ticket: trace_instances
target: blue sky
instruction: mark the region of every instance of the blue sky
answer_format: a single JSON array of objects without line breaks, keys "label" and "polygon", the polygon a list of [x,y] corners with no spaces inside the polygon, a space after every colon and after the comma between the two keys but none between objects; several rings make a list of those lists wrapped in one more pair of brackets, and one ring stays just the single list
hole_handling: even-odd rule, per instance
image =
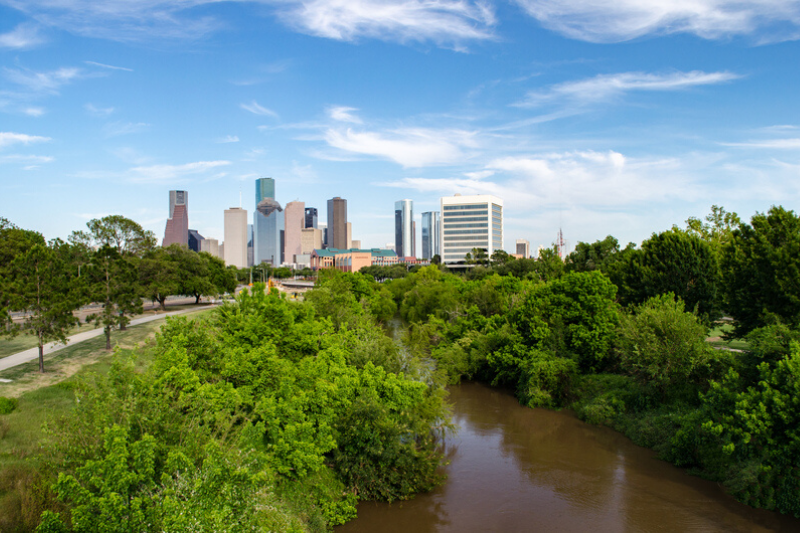
[{"label": "blue sky", "polygon": [[616,0],[610,3],[593,0],[267,0],[234,2],[195,0],[0,0],[0,214],[18,225],[63,239],[94,217],[122,213],[163,237],[169,189],[188,189],[190,225],[206,237],[223,238],[223,209],[240,204],[253,212],[255,177],[274,177],[279,202],[300,200],[323,211],[328,197],[346,197],[354,237],[369,247],[393,242],[394,200],[412,198],[416,214],[436,209],[441,195],[489,193],[503,197],[506,207],[505,248],[512,251],[515,239],[528,238],[533,247],[552,244],[560,226],[569,245],[613,235],[623,243],[636,242],[720,204],[746,219],[777,204],[795,210],[800,186],[800,0]]}]

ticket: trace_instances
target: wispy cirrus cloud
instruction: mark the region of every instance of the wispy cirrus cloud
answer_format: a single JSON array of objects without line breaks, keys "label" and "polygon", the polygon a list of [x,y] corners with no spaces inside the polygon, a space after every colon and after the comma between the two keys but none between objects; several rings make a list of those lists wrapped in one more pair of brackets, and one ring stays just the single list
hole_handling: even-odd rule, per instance
[{"label": "wispy cirrus cloud", "polygon": [[800,4],[795,0],[696,0],[686,1],[664,0],[618,0],[611,2],[598,2],[594,0],[515,0],[521,7],[545,27],[575,39],[593,42],[620,42],[647,35],[658,35],[678,33],[690,33],[706,39],[719,39],[734,36],[749,36],[759,43],[800,39]]},{"label": "wispy cirrus cloud", "polygon": [[375,131],[355,131],[349,128],[344,130],[330,127],[324,134],[324,139],[329,146],[348,152],[380,157],[391,160],[405,167],[421,167],[448,164],[466,158],[464,149],[478,149],[475,132],[460,130],[440,130],[424,128],[404,128],[379,132]]},{"label": "wispy cirrus cloud", "polygon": [[219,138],[215,141],[218,143],[224,144],[229,143],[236,143],[240,141],[239,137],[235,135],[227,135],[227,136]]},{"label": "wispy cirrus cloud", "polygon": [[129,122],[115,122],[104,125],[103,132],[107,137],[114,137],[144,132],[150,127],[150,124],[141,122],[137,123]]},{"label": "wispy cirrus cloud", "polygon": [[303,33],[343,41],[353,41],[363,37],[395,42],[432,42],[439,45],[461,49],[466,42],[493,38],[493,26],[497,23],[491,5],[485,1],[463,0],[296,0],[287,2],[279,11],[279,17],[290,26]]},{"label": "wispy cirrus cloud", "polygon": [[524,100],[515,105],[523,107],[533,107],[549,102],[566,100],[572,103],[582,104],[607,100],[635,91],[678,91],[700,86],[720,84],[741,78],[738,74],[725,71],[715,72],[694,71],[686,72],[681,71],[661,74],[640,72],[628,72],[613,74],[604,74],[586,79],[566,82],[554,85],[544,90],[529,92]]},{"label": "wispy cirrus cloud", "polygon": [[725,146],[748,148],[783,149],[800,150],[800,138],[784,138],[780,139],[758,140],[735,143],[720,143]]},{"label": "wispy cirrus cloud", "polygon": [[167,165],[167,164],[133,167],[128,174],[130,180],[136,183],[159,183],[181,181],[186,181],[189,177],[206,174],[210,171],[217,168],[230,165],[231,161],[221,160],[215,161],[201,161],[177,165]]},{"label": "wispy cirrus cloud", "polygon": [[0,162],[7,163],[19,163],[23,164],[42,163],[47,163],[51,162],[55,159],[50,156],[29,155],[15,154],[6,155],[0,156]]},{"label": "wispy cirrus cloud", "polygon": [[34,143],[45,142],[52,140],[51,138],[42,136],[37,136],[12,132],[0,132],[0,148],[16,144],[22,144],[26,145]]},{"label": "wispy cirrus cloud", "polygon": [[352,112],[357,111],[359,109],[343,106],[332,106],[327,109],[327,113],[331,119],[341,122],[346,122],[358,124],[362,124],[364,122]]},{"label": "wispy cirrus cloud", "polygon": [[244,103],[240,104],[240,107],[245,110],[254,114],[264,116],[270,116],[274,118],[278,117],[277,113],[260,105],[254,99],[251,103],[247,104]]},{"label": "wispy cirrus cloud", "polygon": [[99,67],[112,70],[118,70],[122,71],[133,72],[133,69],[125,67],[116,66],[87,60],[83,63],[90,65]]},{"label": "wispy cirrus cloud", "polygon": [[24,68],[16,69],[5,67],[3,69],[5,78],[15,84],[22,86],[31,91],[37,93],[44,93],[57,94],[59,89],[64,85],[69,83],[78,78],[83,74],[79,68],[71,67],[63,67],[55,70],[44,72],[38,72]]},{"label": "wispy cirrus cloud", "polygon": [[221,28],[225,25],[211,16],[196,16],[188,11],[192,8],[204,4],[214,3],[215,0],[143,0],[139,1],[121,0],[4,0],[6,4],[24,13],[43,25],[60,28],[75,34],[91,37],[126,42],[153,40],[198,39]]},{"label": "wispy cirrus cloud", "polygon": [[45,42],[45,40],[40,33],[39,27],[30,23],[22,23],[17,26],[11,31],[6,33],[0,34],[0,48],[23,50],[35,47]]},{"label": "wispy cirrus cloud", "polygon": [[[496,20],[491,3],[486,0],[244,0],[244,2],[265,5],[285,24],[299,32],[330,39],[352,41],[365,38],[404,43],[425,42],[456,49],[463,49],[468,42],[492,39]],[[146,0],[133,2],[125,0],[4,0],[8,4],[44,25],[57,27],[76,34],[125,42],[158,39],[199,39],[227,26],[225,21],[213,16],[197,16],[192,8],[217,2],[217,0]]]},{"label": "wispy cirrus cloud", "polygon": [[23,113],[29,116],[35,117],[39,117],[45,115],[45,109],[40,107],[27,107],[22,110]]},{"label": "wispy cirrus cloud", "polygon": [[107,117],[115,111],[114,107],[99,107],[91,103],[87,103],[84,107],[90,115],[97,117]]}]

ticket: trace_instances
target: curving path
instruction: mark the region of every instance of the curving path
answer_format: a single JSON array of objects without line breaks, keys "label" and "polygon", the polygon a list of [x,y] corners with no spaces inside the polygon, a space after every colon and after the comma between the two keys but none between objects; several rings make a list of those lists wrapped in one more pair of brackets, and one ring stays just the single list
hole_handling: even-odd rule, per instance
[{"label": "curving path", "polygon": [[[66,345],[62,344],[50,343],[44,346],[44,356],[60,350],[64,348],[89,339],[103,335],[105,329],[99,328],[79,333],[69,337]],[[0,359],[0,371],[38,359],[38,347],[35,347]],[[203,309],[192,308],[139,318],[133,320],[129,323],[128,327],[134,326],[161,319],[165,317],[200,311]]]}]

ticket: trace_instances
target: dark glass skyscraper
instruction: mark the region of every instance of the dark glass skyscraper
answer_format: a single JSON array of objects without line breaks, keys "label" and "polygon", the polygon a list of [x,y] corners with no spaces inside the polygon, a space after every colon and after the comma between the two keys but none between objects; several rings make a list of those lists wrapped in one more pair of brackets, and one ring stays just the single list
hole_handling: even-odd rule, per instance
[{"label": "dark glass skyscraper", "polygon": [[305,209],[304,218],[305,216],[304,224],[304,228],[318,228],[318,212],[317,208],[310,207]]},{"label": "dark glass skyscraper", "polygon": [[405,199],[400,201],[395,202],[395,250],[398,256],[403,257],[408,257],[415,256],[414,228],[413,217],[413,200]]}]

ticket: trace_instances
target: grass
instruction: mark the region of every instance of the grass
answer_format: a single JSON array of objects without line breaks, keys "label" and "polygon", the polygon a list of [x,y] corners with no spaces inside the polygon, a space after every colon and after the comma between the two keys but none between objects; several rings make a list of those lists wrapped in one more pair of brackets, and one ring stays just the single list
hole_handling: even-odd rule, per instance
[{"label": "grass", "polygon": [[[12,383],[0,383],[0,396],[17,397],[27,392],[61,382],[80,371],[84,367],[108,359],[112,354],[105,349],[105,339],[103,335],[66,347],[45,357],[45,374],[38,373],[38,360],[36,359],[0,372],[0,378],[12,380]],[[112,336],[112,343],[123,349],[131,349],[153,337],[163,323],[163,319],[131,327],[124,331],[115,331]],[[191,316],[212,311],[206,308]]]},{"label": "grass", "polygon": [[714,347],[721,347],[738,350],[749,350],[750,348],[749,343],[742,339],[736,339],[729,341],[722,339],[723,335],[731,333],[733,330],[733,326],[727,322],[718,322],[715,327],[708,334],[708,340]]}]

